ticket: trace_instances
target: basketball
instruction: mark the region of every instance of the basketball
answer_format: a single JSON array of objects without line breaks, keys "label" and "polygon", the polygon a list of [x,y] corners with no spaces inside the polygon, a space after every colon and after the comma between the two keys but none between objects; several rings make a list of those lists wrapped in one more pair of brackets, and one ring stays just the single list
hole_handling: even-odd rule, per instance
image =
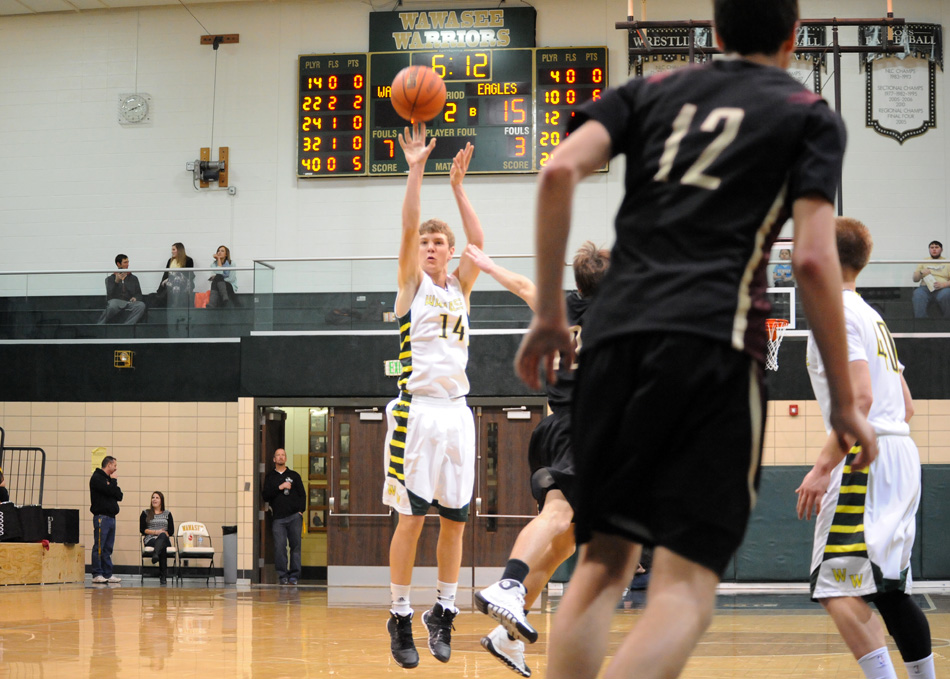
[{"label": "basketball", "polygon": [[430,67],[415,65],[402,69],[393,80],[390,98],[395,111],[403,118],[411,122],[428,122],[440,113],[444,105],[446,97],[446,88],[443,80]]}]

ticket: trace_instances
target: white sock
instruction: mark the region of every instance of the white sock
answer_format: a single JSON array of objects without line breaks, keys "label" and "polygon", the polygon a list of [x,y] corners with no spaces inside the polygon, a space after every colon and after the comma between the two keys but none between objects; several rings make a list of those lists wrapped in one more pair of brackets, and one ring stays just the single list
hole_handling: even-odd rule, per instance
[{"label": "white sock", "polygon": [[456,612],[459,610],[455,607],[455,601],[458,585],[458,583],[446,583],[439,581],[437,583],[437,602],[442,605],[443,609]]},{"label": "white sock", "polygon": [[896,673],[886,646],[869,653],[857,661],[866,679],[897,679]]},{"label": "white sock", "polygon": [[409,615],[413,612],[410,603],[410,595],[411,585],[399,585],[391,583],[390,587],[391,591],[392,611],[398,615],[403,616]]},{"label": "white sock", "polygon": [[934,656],[932,652],[928,657],[914,662],[905,663],[906,670],[910,679],[936,679],[934,663]]}]

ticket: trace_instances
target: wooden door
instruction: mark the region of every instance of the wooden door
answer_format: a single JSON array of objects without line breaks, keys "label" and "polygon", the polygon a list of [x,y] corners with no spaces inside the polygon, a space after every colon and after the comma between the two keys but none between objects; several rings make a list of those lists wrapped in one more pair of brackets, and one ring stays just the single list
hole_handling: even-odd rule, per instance
[{"label": "wooden door", "polygon": [[531,435],[543,416],[542,406],[520,407],[488,406],[476,408],[476,425],[478,429],[478,464],[469,541],[475,555],[474,567],[504,567],[519,532],[528,521],[537,514],[537,504],[530,493],[530,470],[528,460],[528,447]]},{"label": "wooden door", "polygon": [[[389,566],[389,546],[398,516],[382,503],[384,449],[387,430],[384,408],[338,408],[333,408],[330,472],[330,491],[333,501],[328,521],[328,566]],[[438,538],[439,521],[436,509],[430,509],[417,549],[415,567],[436,567],[436,546]],[[472,566],[472,544],[466,539],[463,551],[463,568]]]},{"label": "wooden door", "polygon": [[335,407],[330,410],[331,429],[329,476],[330,511],[327,522],[328,542],[328,566],[388,566],[388,552],[395,521],[388,507],[382,503],[383,467],[383,454],[387,430],[384,408],[347,408]]}]

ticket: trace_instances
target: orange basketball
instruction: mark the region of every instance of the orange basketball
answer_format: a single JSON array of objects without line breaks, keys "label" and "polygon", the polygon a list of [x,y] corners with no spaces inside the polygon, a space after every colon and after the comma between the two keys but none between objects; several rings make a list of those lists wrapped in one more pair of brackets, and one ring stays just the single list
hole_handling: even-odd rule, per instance
[{"label": "orange basketball", "polygon": [[396,112],[403,118],[409,121],[428,122],[437,116],[443,108],[446,97],[446,88],[443,80],[429,67],[417,65],[404,68],[396,75],[391,87],[391,102]]}]

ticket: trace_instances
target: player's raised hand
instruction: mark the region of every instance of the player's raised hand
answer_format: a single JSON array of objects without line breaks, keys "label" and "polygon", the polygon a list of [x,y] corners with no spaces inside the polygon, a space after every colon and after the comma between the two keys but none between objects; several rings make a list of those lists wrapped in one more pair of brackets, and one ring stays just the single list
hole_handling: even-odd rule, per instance
[{"label": "player's raised hand", "polygon": [[479,248],[473,244],[468,244],[462,256],[468,256],[480,270],[490,275],[494,269],[494,263],[492,259]]},{"label": "player's raised hand", "polygon": [[460,186],[466,174],[474,151],[474,147],[471,142],[467,142],[465,147],[458,152],[455,157],[450,172],[450,181],[452,187]]},{"label": "player's raised hand", "polygon": [[540,389],[542,385],[539,373],[542,366],[548,383],[552,384],[556,381],[555,362],[558,356],[565,365],[571,365],[573,361],[573,344],[570,333],[564,320],[546,321],[535,315],[527,334],[522,341],[515,359],[515,372],[525,384],[534,389]]},{"label": "player's raised hand", "polygon": [[405,127],[403,133],[398,135],[398,141],[404,153],[407,162],[411,167],[420,164],[424,165],[435,145],[436,140],[433,136],[427,145],[425,141],[426,131],[426,127],[424,123],[418,122],[413,123],[411,127]]}]

